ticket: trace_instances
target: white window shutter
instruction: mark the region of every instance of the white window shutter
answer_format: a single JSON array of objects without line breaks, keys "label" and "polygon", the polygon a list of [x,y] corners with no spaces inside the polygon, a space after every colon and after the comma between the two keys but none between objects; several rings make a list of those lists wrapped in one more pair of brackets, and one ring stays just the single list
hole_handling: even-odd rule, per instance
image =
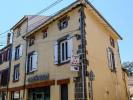
[{"label": "white window shutter", "polygon": [[67,39],[68,41],[68,59],[71,59],[71,57],[73,54],[73,40],[72,35],[69,35]]},{"label": "white window shutter", "polygon": [[19,56],[20,58],[23,54],[23,45],[20,45],[19,52]]},{"label": "white window shutter", "polygon": [[37,70],[38,62],[38,56],[37,52],[34,52],[33,54],[33,58],[32,67],[33,71],[36,70]]},{"label": "white window shutter", "polygon": [[12,48],[12,60],[16,59],[15,58],[15,48]]},{"label": "white window shutter", "polygon": [[58,64],[59,60],[58,62],[59,59],[58,58],[58,42],[57,40],[54,44],[54,64]]}]

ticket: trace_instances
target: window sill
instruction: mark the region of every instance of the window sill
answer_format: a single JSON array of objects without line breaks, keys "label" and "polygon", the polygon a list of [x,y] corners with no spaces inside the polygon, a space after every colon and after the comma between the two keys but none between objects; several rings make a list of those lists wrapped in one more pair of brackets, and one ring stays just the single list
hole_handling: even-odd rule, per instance
[{"label": "window sill", "polygon": [[58,66],[62,66],[62,65],[70,63],[70,60],[68,60],[64,62],[59,62],[61,63],[57,64]]},{"label": "window sill", "polygon": [[31,71],[30,70],[27,74],[27,75],[34,74],[37,70],[38,69]]},{"label": "window sill", "polygon": [[18,82],[19,80],[20,79],[16,80],[13,80],[14,83]]}]

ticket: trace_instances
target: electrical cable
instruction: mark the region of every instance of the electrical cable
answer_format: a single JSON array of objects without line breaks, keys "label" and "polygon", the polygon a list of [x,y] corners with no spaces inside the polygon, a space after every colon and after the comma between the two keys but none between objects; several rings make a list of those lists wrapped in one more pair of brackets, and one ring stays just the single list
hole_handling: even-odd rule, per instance
[{"label": "electrical cable", "polygon": [[[43,9],[35,14],[34,15],[36,16],[31,17],[28,21],[32,20],[32,19],[37,17],[39,15],[43,13],[56,5],[62,1],[64,0],[56,0],[56,1],[47,7]],[[1,35],[2,35],[10,31],[10,29],[0,34]]]}]

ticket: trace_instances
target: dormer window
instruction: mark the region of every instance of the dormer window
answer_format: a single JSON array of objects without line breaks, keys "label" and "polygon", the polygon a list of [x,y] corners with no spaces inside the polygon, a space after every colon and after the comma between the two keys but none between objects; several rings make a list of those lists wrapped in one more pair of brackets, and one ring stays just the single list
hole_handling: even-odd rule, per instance
[{"label": "dormer window", "polygon": [[35,36],[31,36],[29,39],[29,46],[32,46],[34,44],[35,40]]},{"label": "dormer window", "polygon": [[67,28],[68,24],[69,17],[67,16],[63,17],[63,18],[59,20],[58,27],[60,30],[65,29],[63,28]]},{"label": "dormer window", "polygon": [[113,38],[111,36],[110,39],[110,43],[112,47],[115,47],[115,42]]}]

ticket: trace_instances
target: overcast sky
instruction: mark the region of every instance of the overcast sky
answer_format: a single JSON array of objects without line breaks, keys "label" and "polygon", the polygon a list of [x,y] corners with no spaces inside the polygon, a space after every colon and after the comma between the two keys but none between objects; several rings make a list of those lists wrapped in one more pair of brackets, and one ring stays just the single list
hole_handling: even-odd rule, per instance
[{"label": "overcast sky", "polygon": [[[117,31],[123,38],[123,40],[119,42],[120,47],[120,51],[122,62],[127,61],[133,61],[133,0],[90,0],[90,1],[95,7],[108,21]],[[16,23],[25,15],[33,15],[37,13],[39,11],[45,8],[56,0],[1,0],[0,3],[0,33],[2,33],[9,29]],[[50,9],[46,12],[41,15],[49,15],[57,11],[71,3],[75,1],[76,0],[63,0],[63,1],[54,7]],[[6,34],[2,35],[0,35],[0,44],[5,44],[6,42]]]}]

